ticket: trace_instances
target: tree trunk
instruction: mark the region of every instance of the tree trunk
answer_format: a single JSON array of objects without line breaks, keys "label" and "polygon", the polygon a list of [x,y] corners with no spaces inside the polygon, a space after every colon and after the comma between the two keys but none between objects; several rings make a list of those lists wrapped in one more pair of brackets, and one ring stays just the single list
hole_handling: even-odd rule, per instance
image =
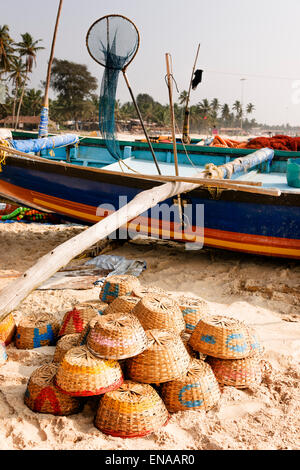
[{"label": "tree trunk", "polygon": [[26,74],[23,85],[19,103],[18,108],[16,120],[14,129],[16,130],[18,126],[19,122],[19,120],[20,112],[23,100],[24,97],[26,84],[28,76],[28,70],[27,68]]}]

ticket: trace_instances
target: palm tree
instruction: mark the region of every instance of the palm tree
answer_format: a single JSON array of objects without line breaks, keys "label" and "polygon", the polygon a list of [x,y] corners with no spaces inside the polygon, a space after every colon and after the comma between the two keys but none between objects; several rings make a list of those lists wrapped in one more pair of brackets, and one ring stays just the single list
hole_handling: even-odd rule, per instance
[{"label": "palm tree", "polygon": [[251,103],[250,102],[247,106],[246,111],[249,115],[250,114],[255,110],[255,106]]},{"label": "palm tree", "polygon": [[219,102],[218,98],[214,98],[211,102],[211,107],[213,111],[217,114],[221,106],[220,102]]},{"label": "palm tree", "polygon": [[229,105],[225,103],[222,107],[221,114],[222,120],[225,122],[223,123],[228,123],[230,119],[230,110]]},{"label": "palm tree", "polygon": [[34,116],[38,115],[42,106],[43,98],[42,91],[40,90],[30,89],[25,93],[23,103],[23,108],[25,108],[25,114],[30,113]]},{"label": "palm tree", "polygon": [[9,72],[11,66],[15,51],[13,45],[13,41],[9,33],[9,25],[0,26],[0,80],[2,75]]},{"label": "palm tree", "polygon": [[21,57],[25,56],[26,73],[23,84],[22,91],[19,103],[16,122],[15,125],[15,130],[18,125],[19,117],[25,90],[26,83],[28,78],[28,73],[32,73],[33,64],[37,65],[36,64],[36,56],[38,51],[45,48],[37,45],[42,40],[40,39],[34,41],[33,37],[29,33],[21,34],[22,41],[16,44],[17,49]]},{"label": "palm tree", "polygon": [[185,90],[183,90],[180,94],[178,100],[179,104],[182,106],[184,105],[185,106],[187,100],[188,94],[189,93]]},{"label": "palm tree", "polygon": [[241,118],[240,117],[242,113],[242,107],[241,102],[237,100],[233,105],[233,109],[236,113],[237,118]]},{"label": "palm tree", "polygon": [[208,116],[211,111],[211,106],[208,100],[208,99],[204,98],[198,105],[197,104],[198,110],[203,117]]},{"label": "palm tree", "polygon": [[19,94],[19,90],[23,81],[24,81],[26,74],[26,66],[23,62],[21,58],[17,58],[15,57],[11,63],[9,79],[13,84],[14,88],[13,112],[13,123],[14,125],[15,118],[15,114],[17,99]]}]

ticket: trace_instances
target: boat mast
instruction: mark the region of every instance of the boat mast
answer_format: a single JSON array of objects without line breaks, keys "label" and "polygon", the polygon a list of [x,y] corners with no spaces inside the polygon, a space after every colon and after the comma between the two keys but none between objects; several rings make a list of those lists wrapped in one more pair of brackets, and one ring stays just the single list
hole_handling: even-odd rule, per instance
[{"label": "boat mast", "polygon": [[48,98],[50,82],[51,74],[51,69],[54,56],[54,52],[57,35],[58,26],[60,18],[63,2],[63,0],[60,0],[58,10],[55,27],[52,42],[51,50],[48,65],[46,81],[44,98],[43,107],[41,113],[39,130],[38,135],[39,138],[48,136],[48,124],[49,102],[49,98]]}]

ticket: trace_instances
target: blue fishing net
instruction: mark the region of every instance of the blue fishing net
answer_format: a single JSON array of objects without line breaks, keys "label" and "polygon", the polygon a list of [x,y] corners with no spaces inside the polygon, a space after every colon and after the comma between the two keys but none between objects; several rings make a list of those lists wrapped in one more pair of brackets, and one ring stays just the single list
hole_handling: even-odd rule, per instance
[{"label": "blue fishing net", "polygon": [[110,15],[97,20],[90,28],[87,34],[87,47],[90,54],[95,61],[105,67],[101,87],[99,109],[99,125],[101,134],[111,155],[118,160],[122,158],[121,152],[115,130],[115,106],[118,81],[120,71],[125,70],[128,65],[133,59],[139,47],[139,34],[137,29],[133,23],[128,19],[119,15]]}]

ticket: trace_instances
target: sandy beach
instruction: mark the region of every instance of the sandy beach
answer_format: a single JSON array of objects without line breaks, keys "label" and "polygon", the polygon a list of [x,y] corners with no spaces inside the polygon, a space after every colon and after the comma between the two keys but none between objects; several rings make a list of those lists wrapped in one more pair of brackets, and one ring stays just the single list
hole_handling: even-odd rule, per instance
[{"label": "sandy beach", "polygon": [[[144,285],[158,286],[175,295],[188,294],[201,297],[208,302],[213,312],[237,318],[256,328],[265,350],[265,365],[262,383],[249,389],[239,390],[232,387],[224,387],[220,404],[210,412],[187,411],[173,414],[167,426],[146,438],[132,439],[123,439],[106,436],[94,427],[93,420],[97,406],[97,398],[89,399],[81,414],[68,417],[59,417],[33,413],[22,402],[28,378],[36,367],[52,360],[55,347],[44,347],[33,350],[18,350],[12,344],[8,348],[8,362],[0,368],[0,449],[169,449],[298,449],[300,444],[299,432],[300,324],[299,263],[290,260],[270,259],[223,251],[205,250],[190,253],[179,246],[163,246],[156,243],[126,243],[108,252],[134,259],[144,259],[147,263],[147,268],[139,278]],[[40,224],[0,224],[1,263],[0,268],[0,288],[13,280],[12,276],[27,269],[41,256],[59,244],[83,230],[81,226],[44,226]],[[51,312],[61,321],[64,312],[77,302],[98,298],[99,287],[85,290],[58,290],[36,291],[30,295],[14,313],[16,321],[24,314],[31,312]]]}]

